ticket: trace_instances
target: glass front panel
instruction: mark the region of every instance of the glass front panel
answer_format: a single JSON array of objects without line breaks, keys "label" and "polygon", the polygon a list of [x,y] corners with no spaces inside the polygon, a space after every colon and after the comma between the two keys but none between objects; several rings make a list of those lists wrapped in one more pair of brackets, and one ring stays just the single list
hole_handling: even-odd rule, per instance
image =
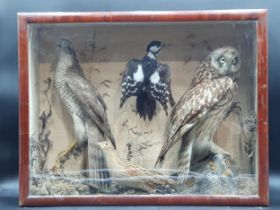
[{"label": "glass front panel", "polygon": [[108,23],[66,24],[30,24],[28,29],[29,37],[30,155],[30,195],[45,195],[136,194],[243,195],[254,195],[258,194],[257,177],[257,132],[256,128],[257,112],[256,91],[257,73],[256,25],[256,21],[207,21],[209,22],[155,23]]}]

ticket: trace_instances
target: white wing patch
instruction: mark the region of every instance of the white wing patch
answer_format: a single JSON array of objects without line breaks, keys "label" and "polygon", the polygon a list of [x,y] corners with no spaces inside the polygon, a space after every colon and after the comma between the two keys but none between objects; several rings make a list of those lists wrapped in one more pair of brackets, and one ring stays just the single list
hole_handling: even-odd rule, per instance
[{"label": "white wing patch", "polygon": [[167,115],[168,115],[167,111],[168,107],[168,101],[172,107],[175,103],[171,92],[170,83],[170,77],[169,68],[167,65],[158,63],[157,68],[150,77],[149,80],[150,81],[149,88],[151,96],[160,103],[163,107]]},{"label": "white wing patch", "polygon": [[133,75],[133,80],[136,82],[143,82],[144,78],[144,75],[142,67],[139,63],[138,66],[137,70]]},{"label": "white wing patch", "polygon": [[121,97],[120,108],[125,103],[126,99],[130,97],[131,96],[136,96],[138,92],[142,82],[144,81],[144,74],[143,69],[141,64],[130,61],[130,63],[126,65],[128,66],[126,70],[125,71],[122,81]]},{"label": "white wing patch", "polygon": [[159,74],[156,70],[151,76],[150,78],[150,82],[154,84],[157,84],[158,83],[160,79]]}]

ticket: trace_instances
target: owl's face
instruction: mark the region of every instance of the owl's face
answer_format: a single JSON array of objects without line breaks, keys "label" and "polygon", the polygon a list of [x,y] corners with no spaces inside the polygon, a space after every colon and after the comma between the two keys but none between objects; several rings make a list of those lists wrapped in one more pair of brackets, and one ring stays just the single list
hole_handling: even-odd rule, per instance
[{"label": "owl's face", "polygon": [[219,48],[213,51],[210,55],[211,61],[211,65],[217,70],[219,74],[224,76],[227,75],[238,72],[240,68],[241,62],[241,60],[239,54],[235,48],[229,47],[225,47],[223,48]]}]

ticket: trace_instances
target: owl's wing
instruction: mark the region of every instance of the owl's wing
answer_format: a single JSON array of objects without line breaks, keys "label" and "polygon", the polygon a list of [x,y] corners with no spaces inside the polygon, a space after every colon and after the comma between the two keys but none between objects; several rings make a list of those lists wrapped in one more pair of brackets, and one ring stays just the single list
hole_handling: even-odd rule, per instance
[{"label": "owl's wing", "polygon": [[116,148],[116,144],[109,125],[108,122],[106,112],[106,105],[97,89],[92,85],[91,85],[89,81],[82,77],[74,73],[67,73],[64,78],[70,90],[72,91],[73,97],[77,99],[84,112],[85,112],[90,116],[92,120],[104,135],[108,137],[115,148]]},{"label": "owl's wing", "polygon": [[137,96],[138,93],[142,83],[144,80],[144,74],[142,66],[141,61],[140,61],[136,59],[132,59],[130,60],[129,60],[123,73],[123,75],[121,85],[121,91],[120,108],[121,108],[128,98],[132,96]]},{"label": "owl's wing", "polygon": [[168,65],[158,63],[157,68],[150,78],[149,88],[151,96],[161,104],[166,112],[167,115],[167,113],[168,105],[167,107],[168,101],[172,107],[175,105],[175,102],[172,95],[170,83],[171,82],[170,75],[170,71]]},{"label": "owl's wing", "polygon": [[174,144],[180,140],[182,136],[195,126],[200,120],[204,118],[207,114],[215,105],[222,100],[226,93],[234,88],[234,84],[231,78],[227,77],[211,80],[207,80],[203,82],[198,84],[190,90],[186,92],[180,99],[172,111],[167,124],[165,139],[164,143],[156,164],[163,161],[165,156],[167,152]]}]

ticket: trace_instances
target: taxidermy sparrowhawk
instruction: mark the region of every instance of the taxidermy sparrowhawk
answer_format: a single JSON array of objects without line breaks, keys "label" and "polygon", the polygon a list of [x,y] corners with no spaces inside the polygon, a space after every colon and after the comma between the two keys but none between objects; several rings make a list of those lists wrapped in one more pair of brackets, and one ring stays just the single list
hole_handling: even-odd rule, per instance
[{"label": "taxidermy sparrowhawk", "polygon": [[74,49],[72,44],[69,40],[63,39],[57,44],[56,56],[52,67],[54,70],[54,82],[56,90],[65,108],[72,118],[76,140],[72,146],[64,154],[71,152],[71,149],[78,144],[86,142],[88,143],[88,159],[89,177],[98,182],[103,178],[106,178],[107,174],[102,169],[107,167],[103,165],[103,155],[96,146],[94,145],[100,141],[109,141],[115,149],[116,147],[115,141],[108,123],[106,112],[106,105],[98,91],[84,76],[82,69],[79,63]]}]

